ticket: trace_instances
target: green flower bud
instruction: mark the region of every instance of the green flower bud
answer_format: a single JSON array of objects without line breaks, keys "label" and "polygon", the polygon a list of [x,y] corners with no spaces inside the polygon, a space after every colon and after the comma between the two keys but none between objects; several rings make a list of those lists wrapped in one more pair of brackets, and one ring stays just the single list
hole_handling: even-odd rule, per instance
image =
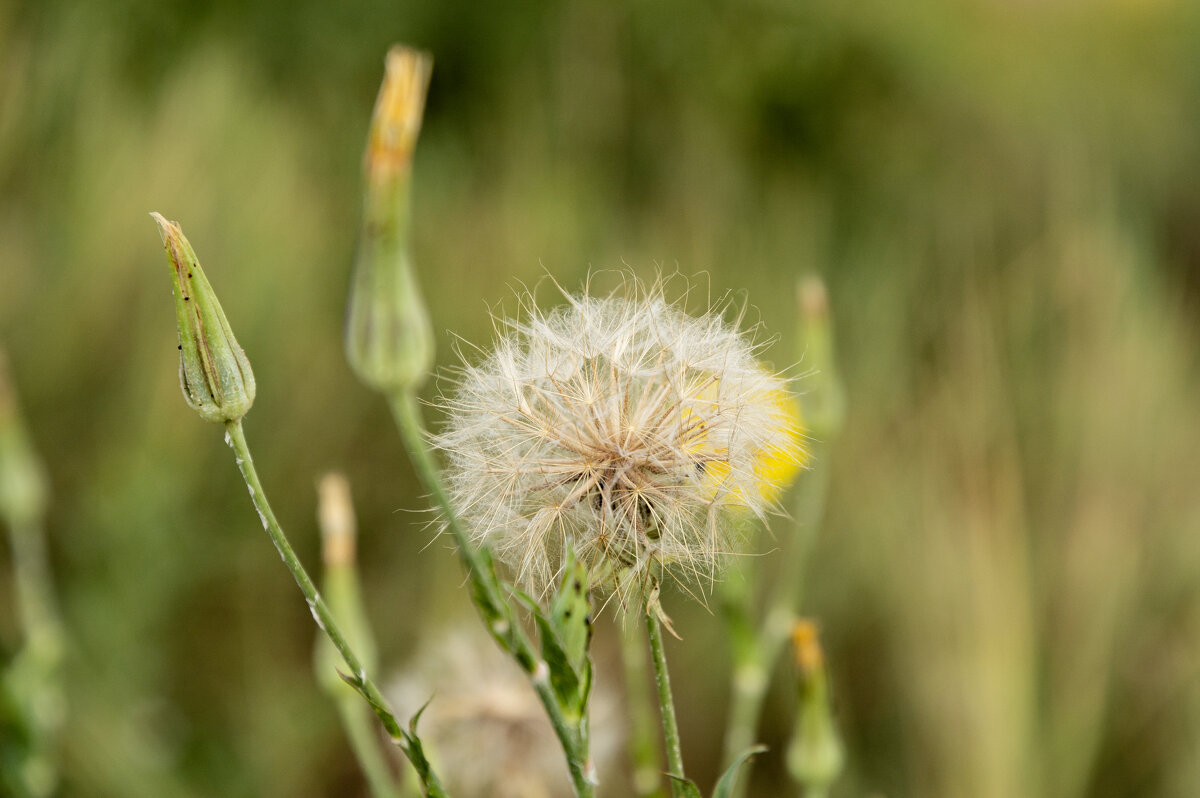
[{"label": "green flower bud", "polygon": [[45,513],[49,492],[44,469],[30,442],[19,414],[15,392],[8,378],[7,363],[4,354],[0,349],[0,514],[10,525],[17,526],[35,522]]},{"label": "green flower bud", "polygon": [[412,155],[420,128],[432,62],[428,54],[397,46],[388,53],[385,77],[374,109],[364,163],[365,192],[363,221],[357,250],[347,318],[346,339],[347,356],[352,369],[366,385],[388,394],[415,389],[423,380],[432,366],[434,345],[430,321],[414,274],[409,245]]},{"label": "green flower bud", "polygon": [[[329,608],[346,638],[358,654],[367,670],[374,671],[377,664],[376,645],[363,603],[356,562],[356,525],[348,480],[343,475],[330,473],[323,476],[318,484],[318,519],[322,543],[322,558],[324,569],[322,591]],[[357,694],[338,674],[345,667],[342,659],[326,635],[318,635],[314,655],[314,662],[318,681],[327,692],[336,697],[345,697],[353,700],[356,710],[361,708]]]},{"label": "green flower bud", "polygon": [[844,763],[844,749],[832,716],[824,654],[819,642],[816,625],[806,620],[798,620],[793,627],[792,640],[796,666],[799,698],[793,736],[787,752],[787,765],[792,778],[813,794],[823,795],[841,773]]},{"label": "green flower bud", "polygon": [[187,403],[207,421],[226,422],[240,419],[249,411],[255,396],[255,380],[248,360],[236,340],[215,294],[204,274],[193,250],[176,222],[169,221],[157,213],[151,213],[158,225],[173,273],[173,286],[179,339],[181,388]]}]

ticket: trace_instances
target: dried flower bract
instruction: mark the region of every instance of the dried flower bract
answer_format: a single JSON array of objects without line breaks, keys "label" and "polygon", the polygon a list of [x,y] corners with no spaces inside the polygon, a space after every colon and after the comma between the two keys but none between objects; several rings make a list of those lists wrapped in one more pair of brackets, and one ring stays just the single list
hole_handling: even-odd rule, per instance
[{"label": "dried flower bract", "polygon": [[757,344],[721,317],[720,307],[695,318],[665,298],[661,284],[648,290],[631,281],[619,296],[566,295],[567,305],[541,313],[527,297],[523,319],[501,321],[496,349],[477,365],[466,365],[447,405],[449,424],[437,441],[448,457],[452,501],[476,538],[515,570],[519,582],[540,595],[550,588],[569,545],[597,579],[607,580],[618,591],[659,577],[661,572],[712,579],[723,554],[732,551],[733,517],[748,512],[764,516],[803,460],[797,417],[784,380],[756,360]]}]

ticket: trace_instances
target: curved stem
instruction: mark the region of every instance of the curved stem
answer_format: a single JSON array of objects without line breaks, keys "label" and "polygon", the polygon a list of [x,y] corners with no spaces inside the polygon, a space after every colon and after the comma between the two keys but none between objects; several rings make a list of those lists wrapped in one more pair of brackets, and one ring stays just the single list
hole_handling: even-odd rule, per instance
[{"label": "curved stem", "polygon": [[594,767],[589,757],[586,715],[575,722],[567,720],[545,673],[545,665],[519,623],[513,618],[486,550],[477,549],[458,519],[427,441],[416,397],[407,391],[390,396],[392,411],[418,477],[432,496],[452,537],[472,585],[473,600],[488,630],[501,646],[510,653],[527,674],[549,718],[565,754],[575,792],[579,798],[592,798],[595,793]]},{"label": "curved stem", "polygon": [[324,600],[293,549],[269,504],[255,468],[240,420],[226,422],[227,442],[234,451],[237,464],[262,522],[276,549],[304,595],[314,619],[343,659],[350,672],[344,679],[364,697],[382,723],[395,744],[401,749],[418,770],[425,773],[427,796],[444,798],[445,793],[434,773],[430,772],[419,751],[415,750],[410,736],[402,729],[381,692],[367,674],[363,664],[346,639]]},{"label": "curved stem", "polygon": [[[669,771],[670,775],[684,778],[684,772],[679,734],[671,688],[661,627],[658,617],[653,611],[646,611],[645,616],[646,628],[651,650],[663,729],[663,733]],[[672,782],[673,793],[677,798],[681,795],[678,785]]]}]

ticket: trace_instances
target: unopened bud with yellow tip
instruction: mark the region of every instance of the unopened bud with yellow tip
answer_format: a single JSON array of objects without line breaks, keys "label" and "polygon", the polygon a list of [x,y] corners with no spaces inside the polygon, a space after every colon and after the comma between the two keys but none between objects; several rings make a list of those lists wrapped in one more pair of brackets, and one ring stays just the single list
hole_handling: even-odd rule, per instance
[{"label": "unopened bud with yellow tip", "polygon": [[221,423],[239,420],[248,412],[255,398],[255,380],[248,360],[235,338],[220,304],[179,224],[168,220],[158,213],[152,213],[160,232],[172,271],[179,342],[181,386],[186,402],[206,420]]},{"label": "unopened bud with yellow tip", "polygon": [[840,774],[844,764],[844,749],[832,716],[824,654],[820,644],[817,625],[808,620],[800,619],[793,625],[792,640],[795,666],[797,670],[798,702],[794,731],[787,753],[787,765],[793,780],[805,787],[808,795],[824,795]]},{"label": "unopened bud with yellow tip", "polygon": [[388,395],[417,388],[431,369],[434,345],[430,321],[417,283],[411,259],[409,238],[412,158],[421,125],[432,60],[428,54],[398,45],[387,54],[385,77],[373,113],[364,162],[364,209],[347,314],[346,347],[348,360],[360,381]]},{"label": "unopened bud with yellow tip", "polygon": [[[355,649],[367,669],[374,671],[376,664],[376,647],[362,599],[356,561],[356,523],[348,480],[342,474],[330,473],[323,476],[318,483],[318,519],[322,543],[322,559],[324,567],[322,590],[325,600],[347,639]],[[363,709],[354,692],[337,674],[343,660],[325,635],[319,635],[316,642],[315,663],[318,680],[330,694],[351,698],[356,711]]]}]

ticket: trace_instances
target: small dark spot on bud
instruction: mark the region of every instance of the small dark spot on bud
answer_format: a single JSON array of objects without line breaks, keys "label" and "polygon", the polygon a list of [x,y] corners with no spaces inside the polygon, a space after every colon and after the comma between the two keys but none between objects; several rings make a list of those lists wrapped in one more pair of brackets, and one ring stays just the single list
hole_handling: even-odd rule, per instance
[{"label": "small dark spot on bud", "polygon": [[573,584],[573,589],[578,592],[582,590],[582,584],[580,580],[576,579]]},{"label": "small dark spot on bud", "polygon": [[182,350],[182,346],[181,344],[177,346],[177,349],[181,351]]},{"label": "small dark spot on bud", "polygon": [[183,298],[185,302],[190,300],[190,297],[186,296],[183,297]]},{"label": "small dark spot on bud", "polygon": [[189,271],[187,275],[188,278],[192,278],[193,276],[192,272]]},{"label": "small dark spot on bud", "polygon": [[564,611],[564,618],[569,620],[572,616],[572,610],[568,609]]}]

